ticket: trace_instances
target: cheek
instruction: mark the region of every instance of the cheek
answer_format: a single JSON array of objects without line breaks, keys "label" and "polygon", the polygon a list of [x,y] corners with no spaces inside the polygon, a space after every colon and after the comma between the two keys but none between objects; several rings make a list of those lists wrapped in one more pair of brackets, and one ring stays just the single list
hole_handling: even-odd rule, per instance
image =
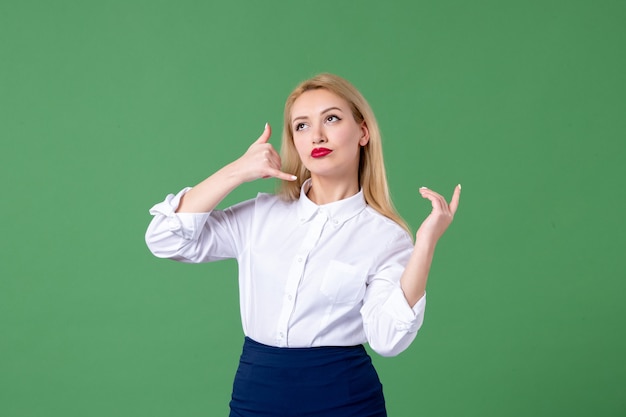
[{"label": "cheek", "polygon": [[345,126],[336,132],[337,134],[337,140],[341,142],[342,145],[358,148],[360,147],[361,132],[355,129],[350,126]]},{"label": "cheek", "polygon": [[301,158],[302,160],[303,153],[305,153],[308,151],[305,144],[305,142],[301,137],[299,138],[294,138],[293,143],[296,150],[298,154]]}]

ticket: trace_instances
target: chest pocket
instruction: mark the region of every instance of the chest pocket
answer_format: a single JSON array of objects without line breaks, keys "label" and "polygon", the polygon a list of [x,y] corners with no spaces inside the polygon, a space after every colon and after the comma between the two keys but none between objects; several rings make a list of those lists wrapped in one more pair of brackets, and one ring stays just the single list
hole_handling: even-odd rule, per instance
[{"label": "chest pocket", "polygon": [[324,274],[320,290],[331,302],[340,304],[349,303],[354,303],[361,300],[364,295],[366,287],[366,280],[367,276],[363,273],[359,274],[359,270],[354,266],[348,264],[332,260],[329,264]]}]

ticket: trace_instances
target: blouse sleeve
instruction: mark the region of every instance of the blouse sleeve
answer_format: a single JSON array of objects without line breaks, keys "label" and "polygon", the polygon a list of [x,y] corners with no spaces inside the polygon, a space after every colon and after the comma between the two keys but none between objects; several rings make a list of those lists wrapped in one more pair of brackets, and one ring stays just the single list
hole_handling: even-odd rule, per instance
[{"label": "blouse sleeve", "polygon": [[374,272],[368,279],[368,285],[361,310],[366,336],[370,347],[379,354],[383,356],[395,356],[405,350],[415,338],[417,333],[423,322],[426,303],[425,295],[411,308],[406,299],[400,285],[400,279],[413,249],[413,245],[408,235],[402,234],[387,245],[380,257]]},{"label": "blouse sleeve", "polygon": [[250,229],[248,225],[251,220],[254,207],[254,200],[243,202],[223,210],[216,210],[206,213],[175,213],[182,197],[191,188],[185,188],[175,195],[170,193],[164,201],[153,206],[149,211],[153,218],[146,232],[145,239],[148,247],[155,256],[188,263],[210,262],[225,259],[236,258],[243,249],[243,245],[247,240],[245,235]]}]

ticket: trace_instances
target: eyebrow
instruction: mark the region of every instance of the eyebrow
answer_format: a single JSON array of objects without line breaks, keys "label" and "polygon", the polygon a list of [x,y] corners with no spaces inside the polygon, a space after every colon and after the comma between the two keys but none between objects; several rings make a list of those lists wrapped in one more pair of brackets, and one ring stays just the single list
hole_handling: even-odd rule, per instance
[{"label": "eyebrow", "polygon": [[[323,114],[328,112],[332,110],[338,110],[343,112],[343,110],[337,107],[333,107],[330,107],[320,112],[320,114]],[[307,119],[309,117],[305,116],[299,116],[292,119],[292,123],[296,121],[297,120],[303,119]]]}]

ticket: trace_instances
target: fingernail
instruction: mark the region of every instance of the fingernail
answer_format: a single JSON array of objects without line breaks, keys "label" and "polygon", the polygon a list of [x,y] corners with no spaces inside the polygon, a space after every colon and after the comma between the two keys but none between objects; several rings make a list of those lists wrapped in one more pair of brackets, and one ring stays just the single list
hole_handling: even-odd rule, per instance
[{"label": "fingernail", "polygon": [[429,189],[427,187],[423,186],[419,188],[421,189],[419,190],[424,189]]},{"label": "fingernail", "polygon": [[461,188],[461,184],[458,184],[459,189],[461,190],[462,186]]},{"label": "fingernail", "polygon": [[297,176],[293,175],[291,176],[292,180],[296,180],[297,178]]},{"label": "fingernail", "polygon": [[268,123],[266,121],[264,128],[265,131],[268,127]]}]

